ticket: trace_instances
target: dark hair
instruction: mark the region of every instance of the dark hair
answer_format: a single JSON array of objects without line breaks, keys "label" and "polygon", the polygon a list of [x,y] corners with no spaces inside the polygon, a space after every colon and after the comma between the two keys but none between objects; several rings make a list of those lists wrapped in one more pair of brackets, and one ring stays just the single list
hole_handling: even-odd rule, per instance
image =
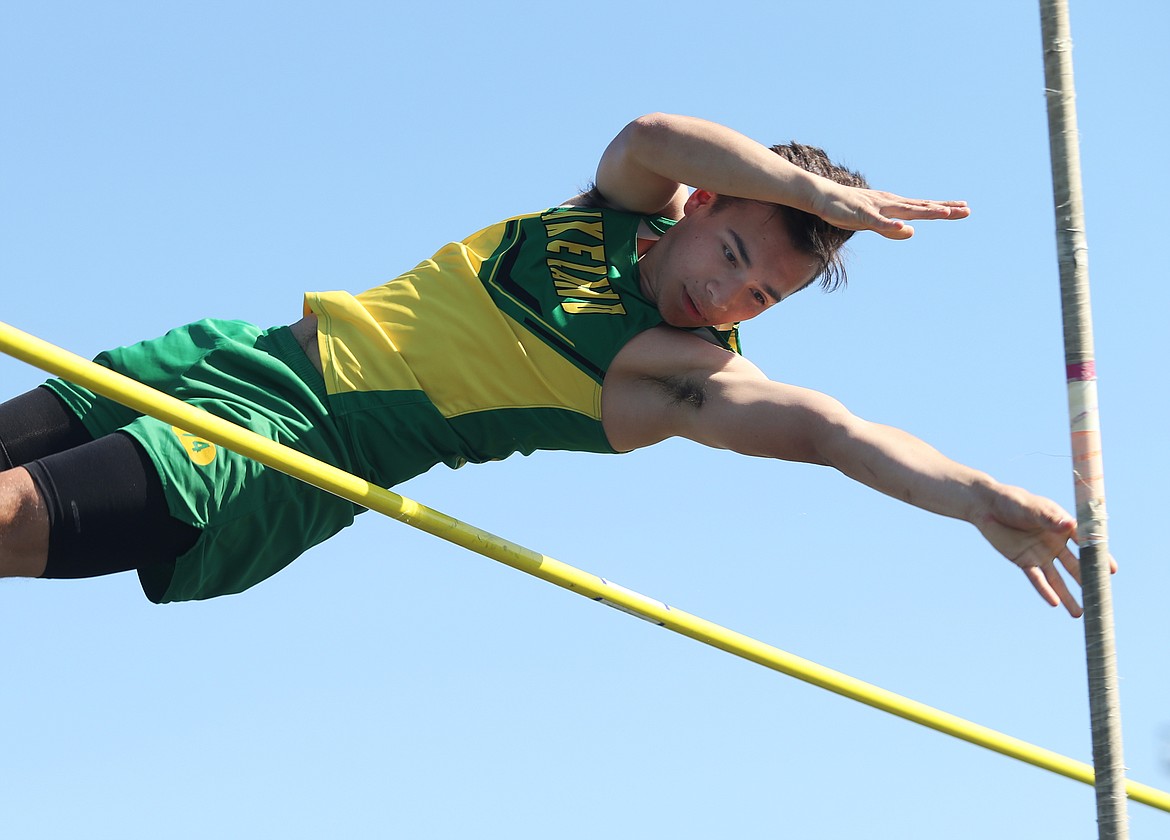
[{"label": "dark hair", "polygon": [[[847,284],[847,275],[841,249],[854,232],[837,227],[810,213],[783,205],[776,205],[777,211],[790,235],[793,245],[799,252],[814,257],[821,267],[810,283],[819,279],[822,290],[831,291]],[[800,168],[843,185],[868,189],[868,182],[861,174],[832,162],[824,151],[817,147],[794,142],[772,146],[771,150]],[[713,207],[714,211],[731,202],[743,199],[719,194]]]}]

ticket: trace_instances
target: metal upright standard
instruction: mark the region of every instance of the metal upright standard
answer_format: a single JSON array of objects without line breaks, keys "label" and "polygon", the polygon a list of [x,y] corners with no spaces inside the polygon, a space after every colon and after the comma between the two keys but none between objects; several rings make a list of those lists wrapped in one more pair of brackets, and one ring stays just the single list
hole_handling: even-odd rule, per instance
[{"label": "metal upright standard", "polygon": [[1099,836],[1102,840],[1125,840],[1128,836],[1119,695],[1110,580],[1108,543],[1084,217],[1076,117],[1071,35],[1066,0],[1040,0],[1046,94],[1049,128],[1074,474],[1075,496],[1085,610],[1085,631]]}]

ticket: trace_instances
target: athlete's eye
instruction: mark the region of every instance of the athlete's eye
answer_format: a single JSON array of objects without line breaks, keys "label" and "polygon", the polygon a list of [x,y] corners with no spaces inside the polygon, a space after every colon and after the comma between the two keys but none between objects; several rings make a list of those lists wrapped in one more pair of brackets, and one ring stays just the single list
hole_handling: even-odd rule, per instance
[{"label": "athlete's eye", "polygon": [[730,248],[724,245],[724,256],[730,263],[735,264],[736,262],[736,258],[734,254]]},{"label": "athlete's eye", "polygon": [[754,291],[753,296],[757,303],[761,305],[765,305],[767,303],[767,299],[765,295],[758,291]]}]

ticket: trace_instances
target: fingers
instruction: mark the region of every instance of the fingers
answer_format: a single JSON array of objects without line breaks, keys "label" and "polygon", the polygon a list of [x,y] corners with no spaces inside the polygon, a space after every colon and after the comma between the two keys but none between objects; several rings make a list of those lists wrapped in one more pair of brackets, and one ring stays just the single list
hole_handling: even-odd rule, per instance
[{"label": "fingers", "polygon": [[[1081,571],[1081,567],[1079,559],[1070,550],[1066,549],[1057,556],[1061,562],[1076,581],[1078,585],[1083,585]],[[1116,559],[1111,555],[1108,556],[1108,569],[1110,574],[1116,574],[1118,570],[1118,565]]]},{"label": "fingers", "polygon": [[871,227],[884,237],[895,240],[903,240],[911,238],[914,234],[914,228],[901,220],[955,220],[965,218],[971,214],[965,201],[939,201],[908,199],[886,193],[887,200],[879,206],[879,221]]},{"label": "fingers", "polygon": [[1082,585],[1082,579],[1079,559],[1069,550],[1065,547],[1058,556],[1058,559],[1073,578],[1078,585]]},{"label": "fingers", "polygon": [[880,225],[876,225],[872,228],[881,235],[888,239],[895,240],[903,240],[911,238],[914,234],[914,228],[901,221],[890,219],[882,219]]},{"label": "fingers", "polygon": [[1052,531],[1062,534],[1065,540],[1072,539],[1077,542],[1077,536],[1076,531],[1077,525],[1076,520],[1056,504],[1050,500],[1046,500],[1053,509],[1048,512],[1049,519]]},{"label": "fingers", "polygon": [[1040,596],[1051,606],[1058,606],[1060,602],[1059,597],[1048,583],[1043,573],[1039,567],[1032,566],[1024,568],[1023,572]]},{"label": "fingers", "polygon": [[[1021,566],[1026,576],[1043,599],[1052,606],[1063,605],[1073,619],[1083,616],[1083,609],[1077,599],[1069,588],[1056,566],[1057,559],[1078,586],[1082,585],[1082,568],[1079,558],[1065,546],[1057,554],[1055,559],[1035,565]],[[1111,555],[1108,559],[1110,574],[1117,573],[1117,562]]]},{"label": "fingers", "polygon": [[966,218],[970,215],[970,210],[965,201],[943,201],[899,199],[884,208],[885,215],[895,218],[919,220],[949,219],[954,220]]},{"label": "fingers", "polygon": [[[1081,538],[1077,531],[1076,522],[1069,517],[1061,521],[1054,521],[1054,531],[1058,532],[1067,531],[1067,539],[1080,546],[1082,542]],[[1075,573],[1063,556],[1060,558],[1074,575],[1079,585],[1081,581],[1078,559],[1070,552],[1066,552],[1076,566]],[[1108,566],[1110,574],[1117,574],[1118,566],[1115,556],[1108,554]]]},{"label": "fingers", "polygon": [[1048,564],[1043,567],[1031,566],[1024,568],[1025,575],[1042,598],[1053,607],[1063,605],[1072,618],[1081,618],[1083,610],[1054,565]]},{"label": "fingers", "polygon": [[1023,567],[1023,571],[1037,591],[1046,602],[1053,606],[1063,605],[1070,616],[1079,619],[1083,614],[1083,609],[1056,566],[1057,559],[1079,587],[1082,582],[1080,559],[1065,545],[1057,553],[1055,558],[1038,564]]},{"label": "fingers", "polygon": [[1076,598],[1068,588],[1064,580],[1054,565],[1049,565],[1044,568],[1044,576],[1051,588],[1057,594],[1060,602],[1065,608],[1071,617],[1078,618],[1084,613]]}]

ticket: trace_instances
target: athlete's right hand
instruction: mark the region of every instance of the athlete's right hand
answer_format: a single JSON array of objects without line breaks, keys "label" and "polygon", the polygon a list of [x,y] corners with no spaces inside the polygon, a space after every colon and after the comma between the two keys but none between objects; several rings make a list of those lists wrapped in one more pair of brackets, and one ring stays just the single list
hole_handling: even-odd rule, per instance
[{"label": "athlete's right hand", "polygon": [[905,220],[958,220],[969,216],[970,210],[965,201],[944,201],[911,199],[887,192],[832,184],[826,186],[814,203],[814,212],[827,222],[843,229],[856,231],[871,230],[887,238],[898,240],[911,238],[915,231]]}]

